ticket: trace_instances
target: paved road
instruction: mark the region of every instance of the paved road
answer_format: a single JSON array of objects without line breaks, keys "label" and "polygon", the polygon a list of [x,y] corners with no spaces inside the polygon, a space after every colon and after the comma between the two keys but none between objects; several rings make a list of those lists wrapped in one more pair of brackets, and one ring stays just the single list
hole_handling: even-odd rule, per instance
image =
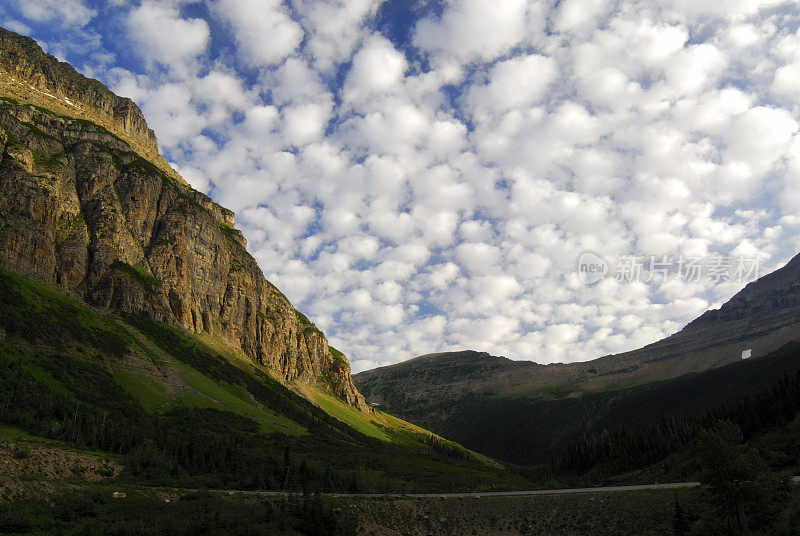
[{"label": "paved road", "polygon": [[[524,490],[520,491],[481,492],[449,493],[407,494],[387,493],[320,493],[321,496],[341,498],[473,498],[496,497],[542,495],[580,493],[599,493],[644,490],[687,488],[700,487],[700,482],[680,482],[674,483],[584,488],[554,489]],[[270,491],[219,490],[213,491],[233,495],[268,496],[287,496],[289,492]]]},{"label": "paved road", "polygon": [[[321,493],[320,496],[340,498],[475,498],[521,496],[586,493],[598,493],[687,488],[693,488],[701,486],[700,482],[679,482],[672,483],[580,488],[546,489],[511,491],[448,493],[412,493],[408,494],[390,493]],[[273,497],[296,495],[292,492],[276,491],[226,490],[207,490],[213,493],[254,496]],[[160,488],[165,490],[186,492],[200,490],[194,490],[167,488]],[[800,476],[793,476],[792,481],[800,485]]]}]

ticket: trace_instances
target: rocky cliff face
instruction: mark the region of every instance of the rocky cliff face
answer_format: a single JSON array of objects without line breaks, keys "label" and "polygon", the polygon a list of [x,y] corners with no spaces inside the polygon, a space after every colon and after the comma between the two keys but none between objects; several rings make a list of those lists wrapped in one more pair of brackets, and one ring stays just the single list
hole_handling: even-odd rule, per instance
[{"label": "rocky cliff face", "polygon": [[160,155],[155,134],[147,125],[140,109],[131,99],[117,96],[99,81],[85,77],[79,73],[70,65],[44,53],[33,39],[0,28],[0,94],[38,105],[67,116],[85,119],[100,125],[128,143],[136,152],[155,164],[158,168],[180,182],[185,183]]},{"label": "rocky cliff face", "polygon": [[123,131],[140,146],[150,144],[156,152],[155,139],[134,103],[114,95],[97,82],[82,78],[67,65],[43,56],[27,38],[11,39],[5,30],[0,35],[0,66],[6,70],[10,61],[17,77],[39,81],[56,95],[97,108],[88,115],[95,117],[105,114],[116,130],[19,102],[20,93],[0,101],[0,265],[57,287],[93,305],[133,313],[143,313],[193,332],[205,331],[275,371],[287,381],[298,379],[319,383],[354,406],[367,410],[364,400],[353,385],[347,360],[337,351],[330,349],[324,335],[264,278],[254,259],[246,251],[244,238],[234,227],[233,214],[174,178],[117,133]]}]

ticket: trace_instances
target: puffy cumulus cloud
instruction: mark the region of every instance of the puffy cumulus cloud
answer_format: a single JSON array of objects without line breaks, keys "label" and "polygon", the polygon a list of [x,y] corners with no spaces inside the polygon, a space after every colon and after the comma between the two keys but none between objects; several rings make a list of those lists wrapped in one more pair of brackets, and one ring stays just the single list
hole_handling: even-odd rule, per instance
[{"label": "puffy cumulus cloud", "polygon": [[800,62],[781,66],[776,70],[773,82],[771,86],[771,91],[783,99],[796,101],[800,95],[800,89],[796,82],[800,77]]},{"label": "puffy cumulus cloud", "polygon": [[533,54],[499,62],[493,66],[489,74],[487,85],[473,85],[467,96],[467,101],[476,114],[499,113],[532,105],[538,103],[546,93],[547,87],[557,77],[555,62],[549,58]]},{"label": "puffy cumulus cloud", "polygon": [[745,173],[750,172],[757,174],[763,173],[771,166],[784,154],[793,135],[797,132],[798,123],[788,111],[770,107],[756,106],[740,114],[733,122],[731,129],[724,138],[727,143],[726,152],[726,161],[734,165],[739,163],[746,168]]},{"label": "puffy cumulus cloud", "polygon": [[[97,14],[97,10],[89,7],[81,0],[15,0],[14,2],[24,18],[37,22],[54,23],[64,26],[72,27],[76,26],[82,27],[88,24]],[[25,25],[21,26],[18,30],[24,30]]]},{"label": "puffy cumulus cloud", "polygon": [[[351,357],[355,372],[429,352],[468,348],[543,362],[583,360],[632,349],[673,333],[709,307],[720,305],[747,281],[681,280],[676,272],[678,260],[701,256],[705,266],[718,257],[759,259],[759,274],[775,269],[800,250],[800,109],[795,78],[800,59],[799,6],[790,0],[674,1],[449,1],[419,20],[403,22],[393,29],[377,19],[379,0],[257,2],[253,0],[217,0],[204,4],[215,21],[188,18],[181,2],[146,2],[127,8],[130,35],[152,61],[145,73],[97,65],[98,74],[141,105],[166,154],[190,183],[236,211],[250,250],[269,279],[324,330],[333,344]],[[591,251],[609,263],[609,275],[592,286],[583,285],[577,271],[578,257]],[[148,15],[160,15],[152,37],[135,31]],[[623,259],[639,259],[639,277],[626,277]],[[649,277],[648,269],[666,258],[673,271]]]},{"label": "puffy cumulus cloud", "polygon": [[796,101],[798,94],[797,84],[792,82],[797,80],[796,75],[800,74],[800,28],[795,33],[787,35],[781,38],[776,47],[779,65],[774,74],[774,78],[771,85],[772,92],[780,98],[784,102]]},{"label": "puffy cumulus cloud", "polygon": [[188,68],[185,64],[205,51],[210,38],[210,31],[208,23],[200,18],[185,19],[181,17],[178,7],[167,3],[153,2],[147,1],[132,10],[127,17],[127,27],[131,37],[137,44],[137,49],[146,61],[151,64],[158,63],[179,70]]},{"label": "puffy cumulus cloud", "polygon": [[718,48],[710,44],[704,43],[687,47],[672,57],[665,71],[666,82],[675,94],[693,94],[711,87],[715,87],[715,83],[726,65],[726,60]]},{"label": "puffy cumulus cloud", "polygon": [[320,139],[330,118],[332,106],[328,104],[309,103],[289,107],[283,110],[283,125],[282,132],[288,145],[299,146]]},{"label": "puffy cumulus cloud", "polygon": [[286,7],[278,0],[214,0],[211,5],[216,15],[230,25],[237,44],[237,51],[241,60],[250,67],[260,67],[279,63],[295,51],[305,35],[301,26],[291,18]]},{"label": "puffy cumulus cloud", "polygon": [[244,88],[241,79],[232,74],[219,70],[213,70],[207,74],[194,80],[195,84],[193,92],[198,102],[211,105],[217,105],[232,110],[242,110],[248,107],[249,101],[246,90]]},{"label": "puffy cumulus cloud", "polygon": [[560,2],[554,18],[554,30],[561,32],[567,32],[582,33],[588,31],[592,31],[596,26],[596,19],[608,10],[608,4],[602,0],[567,0]]},{"label": "puffy cumulus cloud", "polygon": [[486,346],[488,344],[496,344],[508,339],[519,326],[519,320],[514,318],[503,315],[488,315],[481,318],[474,318],[472,319],[464,317],[451,321],[450,335],[457,334],[457,338],[463,338],[466,342],[467,347],[472,348],[478,348]]},{"label": "puffy cumulus cloud", "polygon": [[287,59],[280,67],[265,74],[262,83],[266,87],[271,88],[272,99],[275,104],[280,105],[313,101],[330,101],[331,97],[327,89],[322,82],[318,73],[314,70],[304,61],[295,57]]},{"label": "puffy cumulus cloud", "polygon": [[349,60],[353,51],[361,40],[368,34],[368,22],[375,14],[382,0],[342,0],[323,2],[308,0],[297,0],[291,3],[300,16],[300,21],[306,30],[308,41],[304,51],[313,58],[313,63],[321,72],[328,72],[336,65]]},{"label": "puffy cumulus cloud", "polygon": [[433,54],[438,60],[438,55],[443,55],[445,60],[452,58],[464,63],[476,60],[490,60],[506,52],[523,40],[526,32],[526,16],[528,8],[526,0],[505,0],[501,2],[493,2],[489,0],[467,0],[457,3],[449,4],[440,18],[429,17],[421,20],[416,24],[414,35],[414,45]]},{"label": "puffy cumulus cloud", "polygon": [[349,101],[367,98],[371,95],[386,93],[394,88],[401,81],[403,74],[407,68],[407,62],[403,54],[395,49],[388,40],[378,35],[372,35],[355,55],[344,88],[344,98]]},{"label": "puffy cumulus cloud", "polygon": [[192,92],[186,85],[178,83],[168,83],[159,86],[148,92],[143,103],[143,108],[154,128],[158,128],[158,139],[162,146],[168,148],[195,139],[206,125],[206,120],[192,103]]},{"label": "puffy cumulus cloud", "polygon": [[447,289],[450,284],[460,275],[460,270],[459,265],[452,262],[431,266],[428,273],[422,279],[422,284],[432,289],[443,290]]}]

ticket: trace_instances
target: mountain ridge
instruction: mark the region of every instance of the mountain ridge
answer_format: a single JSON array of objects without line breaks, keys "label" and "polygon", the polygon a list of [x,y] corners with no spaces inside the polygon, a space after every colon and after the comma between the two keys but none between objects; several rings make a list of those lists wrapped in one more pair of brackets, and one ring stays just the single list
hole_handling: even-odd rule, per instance
[{"label": "mountain ridge", "polygon": [[[538,467],[574,448],[572,462],[611,437],[632,437],[646,429],[653,433],[677,426],[679,436],[698,415],[723,415],[727,403],[740,408],[737,400],[782,381],[800,370],[800,255],[778,270],[751,282],[718,309],[709,310],[671,336],[636,350],[580,363],[543,365],[528,361],[513,361],[474,351],[450,352],[426,355],[398,364],[356,374],[353,380],[371,405],[501,461]],[[742,360],[742,350],[752,349],[752,357]]]},{"label": "mountain ridge", "polygon": [[[410,419],[403,409],[404,404],[420,409],[420,400],[437,409],[430,412],[441,415],[448,402],[476,393],[492,393],[506,395],[578,396],[582,392],[615,388],[671,378],[739,361],[743,350],[751,349],[753,357],[763,356],[800,337],[800,254],[781,268],[750,283],[719,308],[707,311],[674,334],[636,350],[600,357],[590,361],[566,364],[558,363],[544,365],[530,361],[514,361],[472,351],[430,354],[397,364],[359,373],[353,379],[370,402]],[[457,355],[483,358],[459,362],[452,359]],[[467,381],[456,373],[459,365],[466,367]],[[434,421],[424,418],[419,424],[431,426]]]},{"label": "mountain ridge", "polygon": [[4,94],[36,104],[68,116],[88,120],[102,126],[128,143],[138,153],[155,164],[160,169],[185,185],[184,179],[161,156],[154,131],[149,128],[139,107],[130,98],[117,96],[101,82],[84,76],[67,63],[45,53],[34,39],[10,31],[0,27],[0,87]]},{"label": "mountain ridge", "polygon": [[478,485],[499,488],[519,480],[494,461],[377,410],[364,413],[308,382],[281,382],[273,371],[222,345],[210,335],[198,336],[140,314],[92,308],[50,286],[0,267],[0,436],[7,425],[40,439],[55,440],[67,448],[80,448],[115,456],[124,468],[112,485],[121,483],[240,489],[300,490],[427,491],[431,485],[447,491]]}]

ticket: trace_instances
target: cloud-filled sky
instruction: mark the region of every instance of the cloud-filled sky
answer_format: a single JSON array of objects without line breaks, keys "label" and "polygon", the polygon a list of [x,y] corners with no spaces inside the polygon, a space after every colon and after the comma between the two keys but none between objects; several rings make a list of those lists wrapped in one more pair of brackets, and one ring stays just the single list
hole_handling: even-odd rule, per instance
[{"label": "cloud-filled sky", "polygon": [[[235,211],[251,251],[266,275],[349,356],[355,372],[426,353],[467,348],[544,363],[583,360],[638,347],[674,332],[709,307],[718,307],[755,275],[735,272],[745,261],[763,274],[780,266],[800,250],[800,5],[794,0],[462,0],[168,0],[164,1],[10,0],[0,5],[0,25],[36,38],[46,50],[138,103],[158,136],[161,152],[193,186]],[[577,259],[589,251],[608,263],[608,272],[593,285],[585,285]],[[705,266],[699,277],[685,277],[684,261]],[[627,261],[642,262],[641,278],[621,270]],[[729,277],[714,276],[713,266],[727,265]]]}]

